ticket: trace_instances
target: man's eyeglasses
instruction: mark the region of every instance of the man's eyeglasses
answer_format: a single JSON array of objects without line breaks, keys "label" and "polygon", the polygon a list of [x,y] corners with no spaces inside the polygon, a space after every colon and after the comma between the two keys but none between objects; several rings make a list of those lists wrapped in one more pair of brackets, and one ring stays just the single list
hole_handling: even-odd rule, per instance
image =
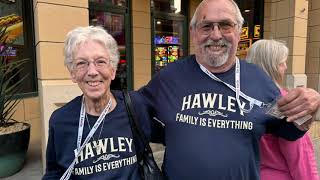
[{"label": "man's eyeglasses", "polygon": [[222,34],[226,34],[230,33],[234,31],[235,27],[238,24],[228,21],[214,22],[210,22],[204,21],[206,22],[201,22],[196,25],[196,27],[199,33],[205,35],[209,35],[213,30],[216,25]]},{"label": "man's eyeglasses", "polygon": [[87,71],[90,64],[91,63],[93,63],[98,70],[102,69],[106,67],[111,63],[109,59],[103,58],[99,58],[97,59],[96,59],[92,61],[91,61],[84,59],[75,59],[72,65],[74,69],[81,71]]}]

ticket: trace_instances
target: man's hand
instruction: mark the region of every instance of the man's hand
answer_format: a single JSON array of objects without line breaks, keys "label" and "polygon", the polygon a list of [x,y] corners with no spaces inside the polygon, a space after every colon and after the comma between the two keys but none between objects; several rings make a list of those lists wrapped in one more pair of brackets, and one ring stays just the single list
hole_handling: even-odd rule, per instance
[{"label": "man's hand", "polygon": [[[318,110],[320,103],[320,94],[316,91],[312,89],[308,88],[298,87],[288,92],[288,94],[280,98],[277,103],[278,103],[279,110],[286,116],[288,117],[287,120],[288,122],[292,122],[305,116],[309,114],[310,115],[314,115],[314,113]],[[303,124],[304,125],[308,125],[309,128],[311,124],[311,123],[314,119],[315,118],[311,118],[310,120]],[[306,129],[306,127],[303,128]]]}]

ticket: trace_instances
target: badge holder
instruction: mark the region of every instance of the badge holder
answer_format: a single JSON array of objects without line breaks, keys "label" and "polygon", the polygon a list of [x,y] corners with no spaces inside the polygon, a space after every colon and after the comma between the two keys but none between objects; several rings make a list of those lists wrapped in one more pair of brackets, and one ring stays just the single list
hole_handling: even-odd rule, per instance
[{"label": "badge holder", "polygon": [[[279,110],[277,103],[277,100],[281,97],[279,97],[277,98],[271,102],[266,105],[266,114],[270,115],[279,119],[282,119],[286,117],[287,116],[282,115],[282,114]],[[313,117],[309,114],[305,116],[294,121],[294,123],[295,123],[300,126],[301,125],[305,123],[307,121]]]}]

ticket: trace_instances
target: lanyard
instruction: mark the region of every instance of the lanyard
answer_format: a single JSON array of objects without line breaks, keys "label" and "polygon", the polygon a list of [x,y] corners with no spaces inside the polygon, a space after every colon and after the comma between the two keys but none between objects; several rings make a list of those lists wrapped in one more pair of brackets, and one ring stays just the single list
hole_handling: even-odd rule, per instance
[{"label": "lanyard", "polygon": [[[212,79],[214,80],[222,83],[228,87],[236,93],[236,99],[240,110],[241,110],[246,113],[250,112],[254,105],[256,105],[260,107],[261,108],[265,105],[264,103],[247,95],[240,91],[240,65],[239,60],[236,56],[236,60],[235,77],[235,87],[223,81],[217,77],[213,74],[207,69],[202,65],[199,63],[201,70],[206,74]],[[248,109],[243,109],[240,103],[240,96],[249,101],[250,108]]]},{"label": "lanyard", "polygon": [[81,144],[82,137],[84,124],[85,116],[86,112],[84,102],[84,98],[83,96],[81,107],[79,121],[78,133],[77,142],[77,151],[75,155],[75,157],[72,163],[71,164],[60,179],[61,180],[68,180],[70,177],[77,158],[80,153],[84,148],[85,146],[89,141],[92,137],[95,132],[98,128],[101,123],[104,119],[106,115],[107,114],[108,114],[112,104],[111,98],[110,98],[108,103],[101,114],[96,122],[92,128],[84,141],[82,145]]}]

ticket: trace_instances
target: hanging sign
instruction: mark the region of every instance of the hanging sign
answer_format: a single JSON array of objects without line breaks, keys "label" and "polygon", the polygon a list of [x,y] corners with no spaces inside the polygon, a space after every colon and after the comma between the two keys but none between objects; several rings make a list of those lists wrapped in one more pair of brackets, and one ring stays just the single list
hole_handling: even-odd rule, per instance
[{"label": "hanging sign", "polygon": [[255,25],[254,28],[254,38],[260,38],[260,25]]},{"label": "hanging sign", "polygon": [[242,40],[243,39],[247,39],[248,37],[249,32],[248,34],[249,28],[247,27],[242,27],[242,30],[240,38]]}]

